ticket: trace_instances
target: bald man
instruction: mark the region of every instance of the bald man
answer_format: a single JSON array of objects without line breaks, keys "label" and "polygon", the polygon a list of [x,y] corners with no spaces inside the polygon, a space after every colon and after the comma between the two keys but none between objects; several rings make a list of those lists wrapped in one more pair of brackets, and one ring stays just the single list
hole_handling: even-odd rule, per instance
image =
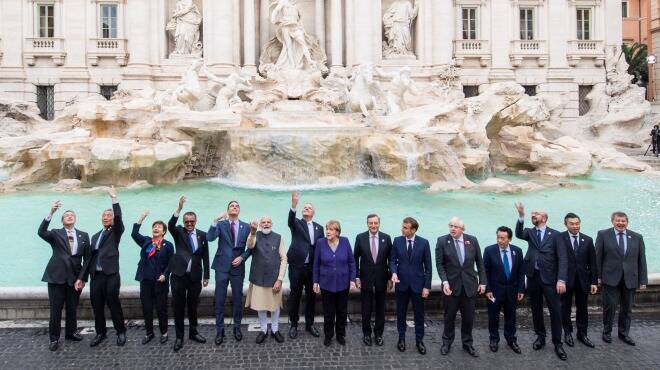
[{"label": "bald man", "polygon": [[565,248],[557,245],[556,238],[560,233],[553,229],[547,227],[548,214],[542,210],[533,210],[531,217],[533,228],[524,228],[525,209],[523,203],[517,203],[516,207],[519,216],[515,230],[516,238],[528,241],[528,248],[524,259],[527,281],[527,291],[532,311],[533,325],[537,338],[533,344],[533,350],[541,350],[545,345],[546,333],[543,314],[543,299],[545,298],[550,314],[552,339],[556,354],[560,360],[567,360],[567,355],[563,348],[561,339],[562,329],[560,295],[565,293],[566,287],[568,263],[567,252]]}]

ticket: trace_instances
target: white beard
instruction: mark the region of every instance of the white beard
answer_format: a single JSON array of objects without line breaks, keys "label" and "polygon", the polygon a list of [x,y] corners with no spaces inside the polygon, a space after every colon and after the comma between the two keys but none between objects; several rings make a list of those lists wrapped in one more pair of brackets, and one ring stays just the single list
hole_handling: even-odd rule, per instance
[{"label": "white beard", "polygon": [[268,229],[263,229],[261,230],[263,234],[267,235],[271,233],[272,229],[270,228],[266,228]]}]

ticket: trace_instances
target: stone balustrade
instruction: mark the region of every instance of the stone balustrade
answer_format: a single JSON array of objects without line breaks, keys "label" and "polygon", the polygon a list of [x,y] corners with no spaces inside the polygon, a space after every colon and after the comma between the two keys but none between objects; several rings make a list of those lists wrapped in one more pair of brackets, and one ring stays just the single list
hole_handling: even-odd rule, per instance
[{"label": "stone balustrade", "polygon": [[574,67],[579,63],[581,59],[594,59],[596,67],[602,67],[605,59],[605,53],[604,49],[605,43],[601,40],[568,40],[567,56],[570,66]]},{"label": "stone balustrade", "polygon": [[465,59],[473,58],[474,59],[479,59],[482,67],[487,67],[491,52],[489,40],[463,39],[459,40],[454,40],[454,55],[457,66],[462,66]]},{"label": "stone balustrade", "polygon": [[547,40],[512,40],[511,43],[510,59],[513,67],[517,67],[521,66],[524,59],[536,59],[539,67],[543,67],[547,64],[548,58]]},{"label": "stone balustrade", "polygon": [[128,59],[127,39],[111,38],[92,38],[88,40],[87,55],[87,59],[90,65],[97,66],[100,58],[114,58],[119,66],[126,66]]},{"label": "stone balustrade", "polygon": [[26,64],[32,66],[36,64],[36,59],[42,57],[47,58],[51,58],[55,65],[60,66],[64,64],[66,53],[64,38],[25,38],[24,45],[24,52],[23,56]]}]

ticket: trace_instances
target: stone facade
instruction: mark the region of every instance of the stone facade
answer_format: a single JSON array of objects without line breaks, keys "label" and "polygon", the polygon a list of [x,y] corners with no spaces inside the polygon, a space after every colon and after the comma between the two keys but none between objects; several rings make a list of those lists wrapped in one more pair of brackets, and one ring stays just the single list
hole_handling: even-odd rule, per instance
[{"label": "stone facade", "polygon": [[[535,86],[536,92],[555,92],[566,96],[571,102],[564,110],[562,119],[571,120],[578,116],[578,85],[594,85],[605,81],[604,61],[606,45],[620,44],[622,40],[621,0],[409,0],[417,9],[414,17],[410,17],[412,55],[386,55],[384,46],[388,41],[383,19],[395,0],[297,0],[296,5],[300,10],[305,32],[316,38],[327,57],[327,67],[333,71],[369,62],[386,70],[409,65],[414,79],[431,79],[439,66],[450,64],[458,65],[462,85],[478,86],[481,91],[494,82],[515,81],[522,85]],[[150,87],[161,91],[176,86],[182,73],[190,63],[190,58],[175,52],[175,11],[185,8],[187,1],[166,0],[2,0],[0,6],[0,90],[13,99],[37,102],[38,86],[54,86],[54,109],[57,114],[77,99],[101,92],[101,86],[117,86],[121,89],[142,89]],[[263,46],[274,36],[275,28],[270,21],[270,0],[190,0],[202,17],[195,52],[202,52],[205,63],[216,75],[225,76],[238,70],[256,75]]]}]

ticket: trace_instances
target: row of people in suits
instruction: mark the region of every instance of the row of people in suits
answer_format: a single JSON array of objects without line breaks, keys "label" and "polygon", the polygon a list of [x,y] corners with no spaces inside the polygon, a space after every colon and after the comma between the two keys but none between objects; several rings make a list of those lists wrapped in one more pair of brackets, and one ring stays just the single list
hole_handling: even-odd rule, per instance
[{"label": "row of people in suits", "polygon": [[[497,244],[485,249],[483,259],[477,239],[464,233],[464,225],[460,219],[451,219],[448,233],[436,242],[436,264],[445,296],[445,325],[441,353],[448,354],[453,343],[455,314],[460,311],[463,318],[461,329],[463,349],[475,356],[471,333],[476,295],[486,293],[488,300],[491,350],[497,351],[499,311],[504,310],[506,340],[513,351],[520,352],[515,336],[515,305],[527,292],[532,306],[534,327],[537,337],[533,349],[541,349],[545,344],[542,310],[543,296],[550,306],[553,340],[557,356],[567,358],[561,344],[562,316],[566,342],[572,346],[570,315],[572,295],[576,298],[578,339],[593,347],[586,334],[586,293],[595,291],[595,279],[603,283],[605,326],[602,339],[611,341],[611,328],[616,304],[621,296],[619,335],[626,343],[635,343],[629,338],[630,305],[635,289],[646,285],[646,267],[643,240],[640,235],[627,230],[627,216],[619,212],[612,216],[613,229],[599,233],[597,254],[589,237],[579,233],[579,217],[569,214],[565,221],[568,230],[561,234],[546,227],[547,214],[539,210],[532,213],[533,228],[523,228],[524,208],[517,204],[520,217],[516,226],[516,236],[529,242],[527,254],[510,244],[511,230],[503,226],[497,232]],[[176,224],[186,200],[183,196],[167,226],[158,221],[152,224],[152,238],[138,234],[145,212],[134,226],[132,236],[142,251],[136,279],[141,281],[141,295],[147,332],[143,344],[153,339],[153,306],[158,313],[162,344],[167,340],[167,288],[171,274],[176,335],[175,350],[182,349],[186,306],[190,325],[189,338],[199,342],[207,341],[197,331],[197,304],[202,286],[209,284],[209,242],[218,239],[218,248],[212,265],[216,272],[216,302],[225,302],[228,284],[232,284],[233,333],[236,340],[241,340],[244,262],[261,245],[272,245],[268,266],[272,269],[280,267],[281,272],[267,278],[250,276],[250,289],[272,285],[273,294],[280,294],[284,268],[287,262],[291,289],[289,301],[290,338],[297,338],[301,296],[305,290],[305,329],[314,336],[321,336],[314,324],[315,293],[324,290],[315,250],[318,240],[327,247],[330,236],[313,220],[315,209],[309,202],[303,205],[301,218],[296,217],[299,195],[293,192],[288,222],[291,233],[291,244],[286,255],[276,256],[279,233],[275,244],[268,242],[265,232],[256,233],[257,223],[248,224],[239,220],[240,206],[235,200],[214,221],[208,233],[196,229],[197,218],[193,211],[184,213],[182,226]],[[75,309],[79,295],[88,277],[92,276],[92,300],[97,335],[90,345],[99,345],[106,337],[104,306],[109,305],[119,345],[125,344],[125,328],[119,300],[118,243],[124,228],[115,191],[110,190],[114,208],[104,211],[102,218],[103,229],[89,240],[87,234],[74,228],[76,214],[67,210],[62,217],[63,229],[46,230],[51,218],[60,205],[57,201],[39,229],[39,235],[54,248],[43,279],[48,283],[51,302],[50,347],[57,349],[62,307],[67,306],[66,339],[81,340],[75,326]],[[372,331],[376,345],[383,345],[385,291],[395,284],[397,307],[398,349],[405,351],[405,319],[409,302],[414,306],[416,349],[425,354],[423,301],[430,293],[432,272],[430,249],[427,239],[415,235],[419,226],[413,218],[403,219],[401,235],[393,240],[379,230],[380,220],[376,214],[367,217],[368,231],[358,235],[351,255],[355,268],[342,276],[348,287],[352,281],[361,291],[364,343],[372,346]],[[342,315],[343,297],[325,294],[334,300],[334,309],[324,301],[324,313],[329,310],[324,329],[327,345],[335,332],[340,343]],[[224,305],[216,305],[216,345],[224,341]],[[280,309],[270,302],[272,335],[280,342],[284,339],[275,328]],[[268,331],[263,309],[258,311],[263,330],[256,342],[262,343]],[[162,239],[169,226],[177,251],[172,253],[172,245]],[[622,229],[624,233],[622,255],[619,240],[612,247],[612,237]],[[569,233],[579,236],[577,245],[565,244]],[[338,241],[341,228],[337,222],[332,228]],[[337,319],[333,330],[327,326],[333,318]],[[371,327],[371,316],[375,310],[375,327]],[[267,218],[268,234],[273,223]]]}]

